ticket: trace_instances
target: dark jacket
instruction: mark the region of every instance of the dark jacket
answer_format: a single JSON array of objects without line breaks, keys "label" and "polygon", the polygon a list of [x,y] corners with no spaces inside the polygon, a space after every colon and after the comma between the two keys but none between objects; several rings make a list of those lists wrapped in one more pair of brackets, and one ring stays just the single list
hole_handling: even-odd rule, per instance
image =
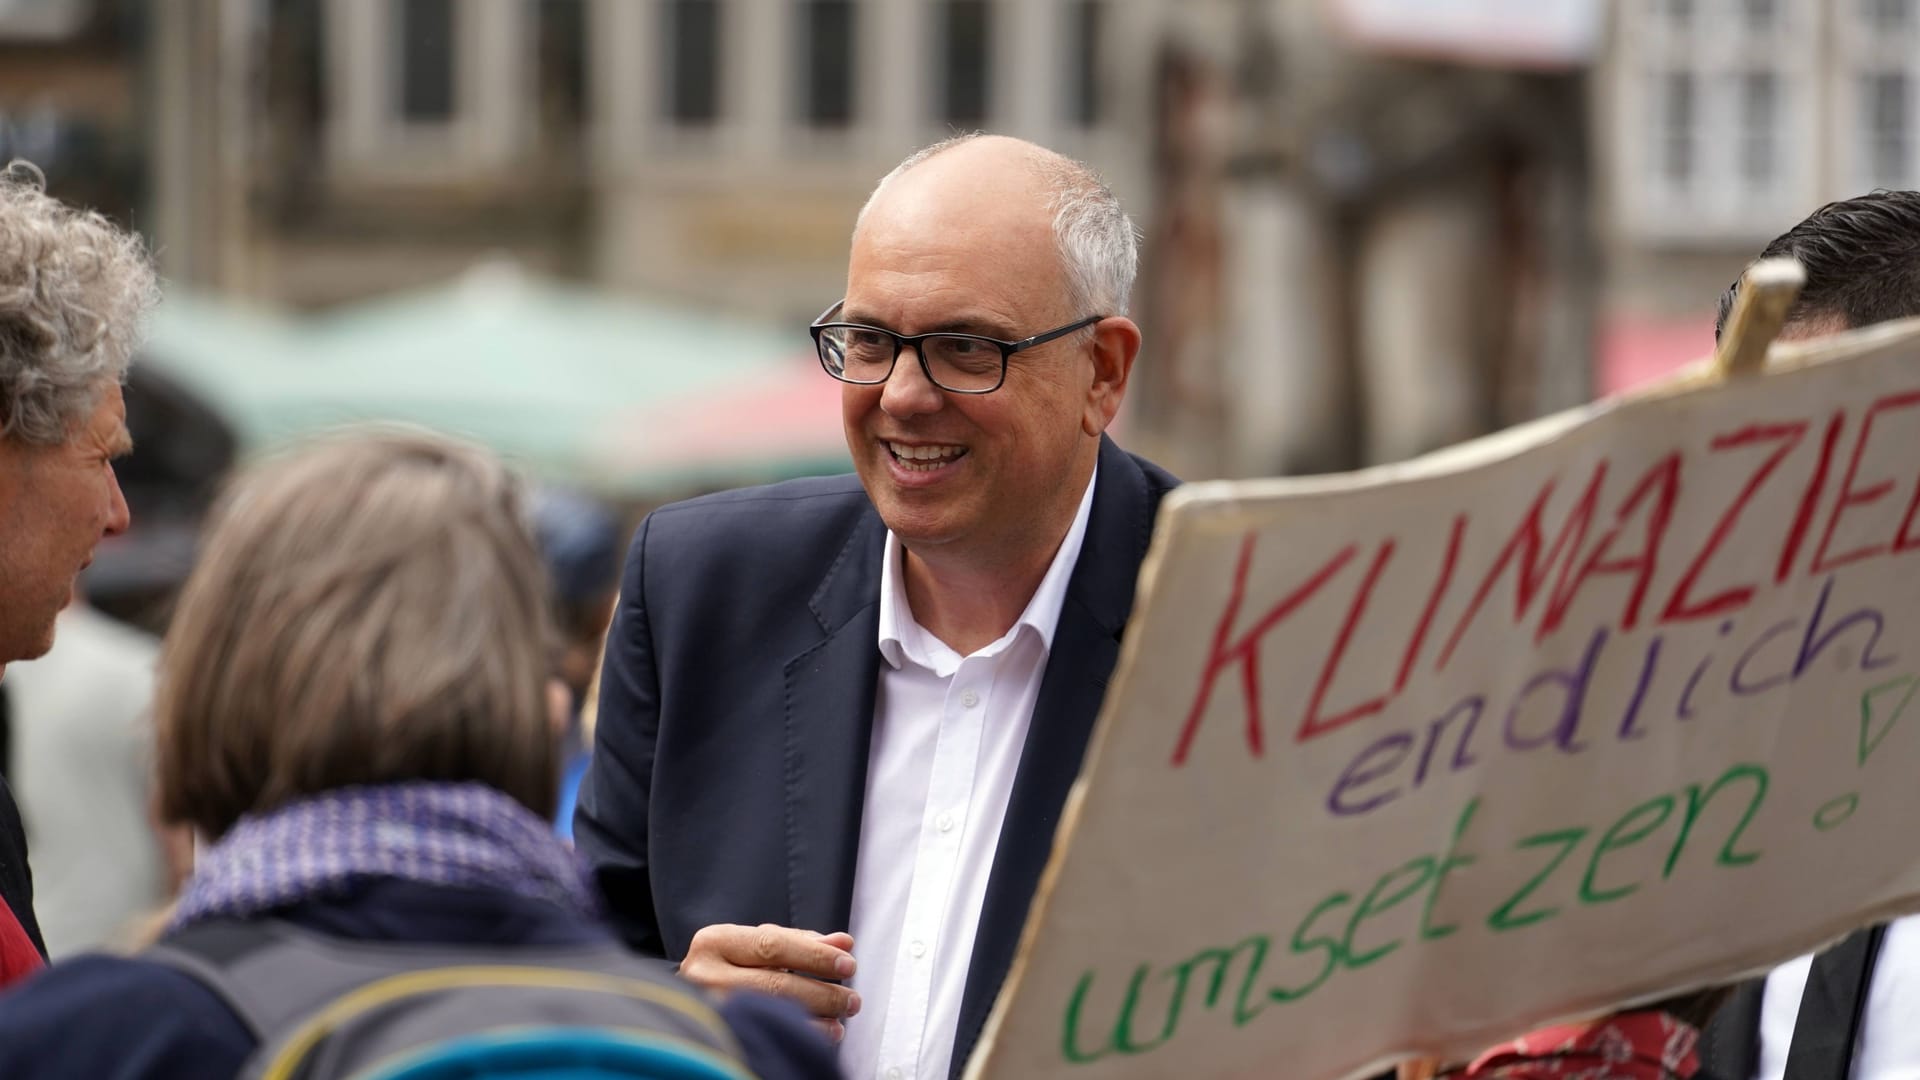
[{"label": "dark jacket", "polygon": [[46,949],[33,907],[33,887],[23,823],[15,801],[4,779],[0,779],[0,898],[17,923],[20,934],[13,933],[11,927],[0,927],[0,987],[38,968],[45,961]]},{"label": "dark jacket", "polygon": [[[144,959],[90,955],[57,964],[0,998],[0,1077],[88,1078],[92,1080],[204,1080],[235,1076],[256,1043],[239,1019],[210,989],[177,969]],[[309,929],[354,940],[562,946],[607,940],[608,930],[549,903],[500,892],[430,885],[387,879],[369,883],[342,900],[308,902],[274,914]],[[759,1076],[784,1080],[824,1080],[838,1075],[834,1052],[795,1006],[762,996],[734,995],[719,1010],[746,1051],[749,1065]]]},{"label": "dark jacket", "polygon": [[[878,606],[885,528],[855,476],[844,476],[724,493],[662,508],[646,518],[632,544],[603,668],[596,750],[575,817],[575,840],[594,865],[622,933],[639,950],[679,960],[697,929],[716,923],[770,923],[827,933],[848,928],[879,664]],[[991,870],[956,1033],[952,1070],[961,1071],[1008,968],[1113,667],[1160,499],[1176,482],[1168,473],[1103,439],[1089,523],[1058,624]]]},{"label": "dark jacket", "polygon": [[[1886,930],[1885,924],[1860,929],[1815,956],[1809,968],[1790,1043],[1786,1049],[1787,1075],[1798,1080],[1850,1080],[1857,1049],[1863,1041],[1862,1029],[1867,998]],[[1745,1080],[1758,1075],[1761,1052],[1761,1015],[1767,979],[1763,976],[1739,983],[1726,1004],[1707,1025],[1702,1042],[1702,1059],[1707,1068],[1724,1080]]]}]

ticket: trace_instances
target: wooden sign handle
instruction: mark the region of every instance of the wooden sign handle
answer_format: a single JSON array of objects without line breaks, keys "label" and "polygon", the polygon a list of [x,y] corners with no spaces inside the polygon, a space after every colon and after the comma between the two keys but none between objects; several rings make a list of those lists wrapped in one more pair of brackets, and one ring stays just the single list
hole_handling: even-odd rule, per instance
[{"label": "wooden sign handle", "polygon": [[1797,260],[1790,258],[1773,258],[1754,263],[1743,273],[1730,316],[1723,330],[1715,356],[1715,371],[1720,378],[1732,378],[1756,373],[1763,369],[1769,347],[1780,331],[1805,282],[1805,270]]}]

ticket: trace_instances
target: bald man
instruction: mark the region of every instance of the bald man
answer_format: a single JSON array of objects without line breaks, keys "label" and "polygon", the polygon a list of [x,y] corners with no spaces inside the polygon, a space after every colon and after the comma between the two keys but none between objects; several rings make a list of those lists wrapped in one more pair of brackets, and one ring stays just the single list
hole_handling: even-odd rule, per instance
[{"label": "bald man", "polygon": [[918,151],[882,180],[855,222],[846,293],[810,327],[825,375],[841,381],[843,425],[857,474],[725,493],[665,507],[644,521],[630,549],[603,672],[595,758],[580,798],[575,830],[632,945],[682,962],[682,974],[716,988],[749,987],[800,1001],[838,1038],[846,1075],[901,1080],[959,1075],[1004,978],[1115,660],[1159,500],[1177,481],[1105,436],[1122,403],[1142,332],[1125,314],[1137,261],[1134,228],[1110,191],[1086,167],[1028,142],[969,135]]}]

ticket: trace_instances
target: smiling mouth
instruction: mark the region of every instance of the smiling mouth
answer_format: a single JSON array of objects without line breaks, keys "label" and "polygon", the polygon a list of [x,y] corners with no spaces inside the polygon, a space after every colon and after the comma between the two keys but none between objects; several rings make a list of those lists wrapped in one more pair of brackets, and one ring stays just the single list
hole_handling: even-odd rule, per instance
[{"label": "smiling mouth", "polygon": [[946,467],[963,458],[968,452],[965,447],[949,445],[943,446],[911,446],[890,442],[882,443],[896,464],[909,471],[930,472]]}]

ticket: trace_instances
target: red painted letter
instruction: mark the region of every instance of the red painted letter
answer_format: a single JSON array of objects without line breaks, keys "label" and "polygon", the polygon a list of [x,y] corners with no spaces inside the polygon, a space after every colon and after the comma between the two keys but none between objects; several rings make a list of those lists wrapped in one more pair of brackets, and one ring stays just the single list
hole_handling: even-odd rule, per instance
[{"label": "red painted letter", "polygon": [[1845,409],[1833,412],[1822,440],[1821,450],[1815,469],[1811,473],[1791,530],[1783,547],[1781,557],[1776,570],[1775,583],[1784,583],[1791,573],[1819,502],[1830,470],[1833,454],[1845,421]]},{"label": "red painted letter", "polygon": [[1393,693],[1397,696],[1404,688],[1424,644],[1433,619],[1453,577],[1464,533],[1469,520],[1466,514],[1456,514],[1436,582],[1404,654],[1395,680]]},{"label": "red painted letter", "polygon": [[1357,545],[1348,544],[1298,589],[1280,601],[1237,641],[1229,644],[1229,638],[1242,602],[1257,536],[1251,532],[1244,538],[1228,603],[1215,631],[1210,653],[1197,693],[1170,761],[1175,767],[1185,763],[1219,674],[1236,661],[1242,665],[1241,676],[1246,699],[1247,737],[1250,753],[1256,757],[1263,755],[1264,734],[1259,687],[1258,647],[1261,637],[1300,607],[1348,563],[1357,551]]},{"label": "red painted letter", "polygon": [[[1536,636],[1536,643],[1561,625],[1565,615],[1587,578],[1595,573],[1614,574],[1638,571],[1619,624],[1624,631],[1635,628],[1645,595],[1657,570],[1660,549],[1677,500],[1679,490],[1681,453],[1675,450],[1651,466],[1618,509],[1614,525],[1602,538],[1574,575],[1571,560],[1565,566]],[[1640,551],[1630,558],[1603,561],[1628,520],[1651,493],[1654,497],[1647,519]]]},{"label": "red painted letter", "polygon": [[1497,580],[1518,555],[1521,563],[1516,578],[1515,623],[1525,619],[1535,595],[1545,583],[1556,562],[1577,557],[1590,524],[1595,503],[1609,466],[1605,458],[1596,464],[1588,486],[1561,526],[1543,562],[1540,558],[1541,534],[1541,516],[1557,482],[1552,478],[1544,485],[1481,583],[1468,607],[1462,614],[1437,661],[1436,670],[1444,670],[1469,625],[1482,606]]},{"label": "red painted letter", "polygon": [[1390,696],[1384,693],[1361,703],[1333,717],[1321,720],[1320,712],[1331,683],[1349,646],[1354,630],[1364,614],[1381,573],[1390,562],[1397,543],[1390,538],[1382,543],[1358,590],[1323,666],[1307,711],[1296,736],[1296,743],[1303,743],[1352,721],[1382,711]]},{"label": "red painted letter", "polygon": [[1755,591],[1751,584],[1728,589],[1699,602],[1691,599],[1691,593],[1708,563],[1731,533],[1735,523],[1753,496],[1777,468],[1800,444],[1810,424],[1806,421],[1769,425],[1757,424],[1715,437],[1710,445],[1714,453],[1763,441],[1780,440],[1780,447],[1763,459],[1722,515],[1676,586],[1660,618],[1661,623],[1714,617],[1737,611],[1750,603]]},{"label": "red painted letter", "polygon": [[1861,429],[1840,490],[1840,496],[1833,508],[1822,540],[1815,554],[1810,573],[1817,577],[1843,565],[1883,553],[1888,549],[1886,544],[1864,546],[1829,559],[1828,551],[1843,512],[1849,506],[1870,504],[1884,498],[1895,487],[1892,480],[1883,481],[1865,489],[1855,490],[1853,486],[1876,416],[1883,412],[1920,405],[1920,390],[1880,398],[1868,408],[1863,418]]},{"label": "red painted letter", "polygon": [[1920,534],[1910,534],[1920,510],[1920,482],[1917,482],[1914,497],[1910,502],[1895,538],[1892,550],[1897,553],[1915,550],[1920,550]]}]

